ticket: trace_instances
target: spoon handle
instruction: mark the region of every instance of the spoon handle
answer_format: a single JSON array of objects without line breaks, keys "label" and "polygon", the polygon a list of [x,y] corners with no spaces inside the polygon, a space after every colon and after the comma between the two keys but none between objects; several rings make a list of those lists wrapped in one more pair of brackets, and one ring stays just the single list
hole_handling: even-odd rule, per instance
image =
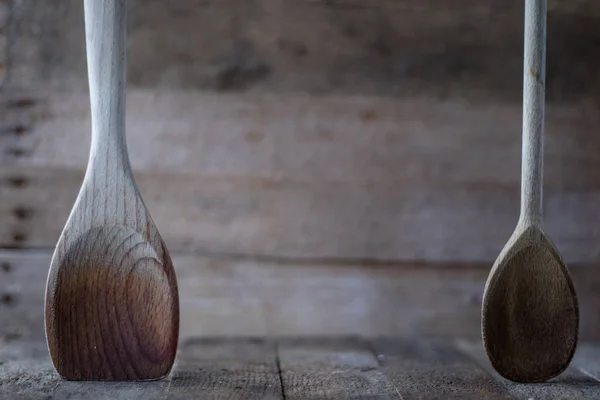
[{"label": "spoon handle", "polygon": [[84,0],[84,7],[87,61],[91,108],[92,138],[89,165],[94,167],[94,173],[106,173],[110,175],[124,171],[129,173],[129,162],[125,137],[126,35],[126,27],[125,0]]},{"label": "spoon handle", "polygon": [[521,207],[520,218],[522,222],[533,224],[541,224],[542,220],[543,166],[543,150],[545,78],[546,38],[546,22],[547,0],[525,0],[524,53],[523,119],[522,132],[523,136],[522,149]]}]

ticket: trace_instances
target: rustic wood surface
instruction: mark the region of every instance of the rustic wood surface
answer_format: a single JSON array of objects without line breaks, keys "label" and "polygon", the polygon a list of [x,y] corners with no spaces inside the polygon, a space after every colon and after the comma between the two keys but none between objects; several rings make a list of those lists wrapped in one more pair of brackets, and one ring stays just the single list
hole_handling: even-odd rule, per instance
[{"label": "rustic wood surface", "polygon": [[[427,268],[414,264],[359,264],[347,262],[334,265],[326,263],[307,263],[273,259],[199,256],[174,253],[173,261],[179,285],[181,317],[180,336],[181,340],[198,335],[300,335],[319,334],[326,335],[352,333],[367,335],[407,334],[414,330],[431,334],[436,332],[477,337],[479,333],[481,295],[488,268],[475,265],[443,268]],[[44,289],[52,253],[48,251],[14,251],[0,251],[0,337],[19,337],[30,340],[43,339]],[[592,279],[583,280],[588,294],[597,283]],[[596,302],[590,302],[587,312],[594,314],[598,308]],[[590,318],[587,333],[593,335],[594,320]]]},{"label": "rustic wood surface", "polygon": [[286,399],[349,399],[360,398],[387,399],[398,398],[398,391],[379,368],[379,363],[370,342],[353,337],[344,337],[312,338],[278,340],[278,354],[281,372],[281,380]]},{"label": "rustic wood surface", "polygon": [[[400,0],[241,0],[168,2],[129,0],[128,130],[132,163],[141,192],[173,256],[182,298],[181,339],[197,336],[341,335],[351,333],[369,336],[428,334],[479,338],[481,294],[491,264],[512,231],[518,214],[521,114],[522,28],[522,1],[460,0],[460,5],[438,0],[415,2]],[[59,385],[43,346],[43,290],[51,253],[81,184],[89,150],[89,108],[86,79],[81,0],[13,1],[7,28],[0,26],[0,50],[6,49],[0,109],[0,246],[30,250],[0,252],[0,351],[13,353],[20,362],[0,365],[12,378],[3,382],[0,398],[10,391],[42,388],[39,397],[81,397],[91,391],[98,397],[169,397],[170,380],[143,386]],[[581,308],[581,339],[595,339],[600,336],[597,263],[600,259],[597,204],[600,200],[598,118],[600,58],[596,52],[600,9],[594,0],[549,1],[548,94],[544,210],[547,230],[571,269]],[[575,377],[537,386],[510,385],[493,375],[515,398],[596,396],[597,347],[585,344],[583,363],[574,358]],[[357,360],[340,357],[333,363],[347,376],[349,365],[368,362],[359,339]],[[424,369],[448,393],[455,375]],[[187,382],[177,393],[184,397],[211,384]],[[462,358],[447,363],[466,368],[481,382],[488,381]],[[367,382],[381,383],[385,354]],[[37,358],[23,357],[16,343],[26,343]],[[291,369],[301,352],[286,346]],[[236,383],[253,368],[235,367]],[[245,392],[220,382],[221,393]],[[337,349],[317,346],[330,360]],[[320,364],[322,357],[313,351],[307,362]],[[342,380],[329,379],[339,391]],[[300,376],[297,367],[288,376]]]},{"label": "rustic wood surface", "polygon": [[[385,264],[344,261],[337,264],[322,262],[311,263],[270,258],[253,258],[182,254],[175,253],[173,261],[179,284],[181,313],[180,341],[194,336],[245,335],[259,336],[272,335],[333,335],[356,334],[371,337],[375,336],[420,334],[464,337],[477,340],[481,334],[481,297],[489,268],[488,264],[463,264],[391,263]],[[44,338],[44,289],[52,253],[48,251],[0,250],[0,339],[40,340]],[[596,340],[600,335],[598,294],[600,279],[596,265],[577,265],[572,268],[574,284],[580,299],[580,337],[584,340]]]},{"label": "rustic wood surface", "polygon": [[[131,87],[263,93],[278,92],[327,93],[398,96],[426,95],[435,98],[462,97],[519,102],[522,94],[523,5],[521,1],[465,0],[453,4],[438,0],[425,0],[417,3],[407,0],[347,0],[343,1],[277,0],[226,0],[218,1],[196,0],[180,1],[175,4],[150,0],[129,0],[128,76]],[[82,1],[58,0],[54,3],[41,5],[35,0],[21,0],[15,3],[12,19],[11,70],[9,86],[24,88],[49,87],[58,90],[83,90],[86,86]],[[600,8],[594,0],[561,1],[549,1],[548,31],[548,97],[551,102],[596,97],[600,90],[600,79],[597,75],[600,59],[596,50],[599,33],[596,27],[600,18]]]},{"label": "rustic wood surface", "polygon": [[579,349],[572,365],[565,373],[547,383],[519,384],[501,378],[492,370],[485,356],[481,342],[443,340],[431,337],[385,337],[370,339],[354,336],[305,337],[229,337],[214,337],[192,338],[181,344],[173,372],[163,380],[147,382],[75,382],[61,379],[52,367],[45,342],[14,340],[8,342],[0,341],[0,399],[24,398],[29,399],[110,399],[115,400],[135,398],[156,399],[394,399],[593,399],[600,397],[600,381],[588,371],[598,369],[598,360],[589,358],[598,355],[599,347],[593,343],[586,344]]},{"label": "rustic wood surface", "polygon": [[595,398],[599,396],[598,391],[600,387],[598,377],[587,372],[586,368],[597,371],[595,366],[598,361],[590,362],[590,356],[597,354],[597,345],[585,345],[577,349],[571,364],[561,375],[547,382],[539,382],[530,384],[513,382],[502,378],[494,371],[486,356],[481,343],[458,340],[457,347],[462,350],[485,369],[507,389],[510,394],[516,398],[531,399],[574,399]]},{"label": "rustic wood surface", "polygon": [[11,12],[10,4],[6,1],[0,3],[0,89],[5,82],[7,78],[8,64],[9,42],[9,19]]},{"label": "rustic wood surface", "polygon": [[168,386],[168,399],[241,399],[282,399],[282,389],[277,358],[276,344],[272,341],[261,338],[253,338],[249,337],[241,339],[230,338],[226,339],[204,338],[190,339],[182,346],[178,360]]},{"label": "rustic wood surface", "polygon": [[[377,0],[321,1],[272,0],[182,1],[175,5],[164,2],[130,0],[128,125],[131,159],[144,197],[170,249],[285,257],[383,259],[492,262],[512,231],[518,212],[520,149],[523,2],[461,0],[461,6],[432,0],[418,2]],[[0,143],[2,182],[0,201],[0,246],[8,247],[50,247],[56,242],[80,183],[89,150],[89,120],[81,1],[61,0],[52,5],[23,0],[12,4],[9,77],[0,94],[4,115]],[[548,23],[548,89],[545,206],[547,230],[568,263],[600,260],[597,205],[600,197],[597,156],[600,152],[598,98],[600,58],[595,50],[600,9],[593,0],[566,2],[550,1]]]},{"label": "rustic wood surface", "polygon": [[[135,92],[128,94],[128,140],[133,168],[140,191],[170,251],[195,251],[302,258],[411,259],[438,261],[486,261],[491,264],[512,232],[519,213],[520,107],[473,105],[442,102],[306,97],[280,98],[234,97],[218,95]],[[54,247],[78,192],[89,152],[89,107],[86,93],[38,96],[35,105],[11,108],[7,118],[33,126],[25,135],[1,135],[0,146],[6,150],[0,160],[0,221],[0,244],[9,247]],[[544,207],[546,230],[568,263],[599,261],[600,217],[595,210],[600,198],[600,181],[596,166],[600,143],[595,132],[597,114],[587,114],[591,107],[566,105],[548,112],[545,199]],[[9,155],[11,148],[22,148],[24,155]]]},{"label": "rustic wood surface", "polygon": [[373,344],[375,351],[380,355],[381,369],[390,379],[403,399],[425,399],[436,398],[459,399],[505,399],[510,397],[492,377],[455,348],[451,342],[443,340],[395,339],[376,339]]}]

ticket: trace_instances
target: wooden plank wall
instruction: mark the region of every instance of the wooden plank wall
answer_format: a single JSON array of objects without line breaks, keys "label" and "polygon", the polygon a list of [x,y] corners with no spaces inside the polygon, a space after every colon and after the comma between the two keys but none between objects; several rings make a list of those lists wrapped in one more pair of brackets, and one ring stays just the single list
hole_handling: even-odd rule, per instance
[{"label": "wooden plank wall", "polygon": [[[433,0],[413,7],[401,2],[327,4],[295,0],[233,1],[178,2],[130,1],[128,131],[132,162],[144,196],[171,249],[301,257],[362,258],[449,261],[493,260],[513,229],[518,212],[520,156],[522,17],[521,2],[461,2],[462,7]],[[55,243],[78,189],[88,156],[89,120],[81,1],[63,0],[53,7],[26,1],[15,3],[9,78],[3,89],[2,186],[0,245],[50,247]],[[553,2],[549,16],[547,153],[545,203],[548,231],[569,262],[593,262],[599,259],[600,217],[595,208],[600,196],[595,157],[600,151],[600,139],[593,133],[600,125],[597,103],[600,81],[596,73],[600,58],[594,49],[600,34],[592,26],[598,13],[591,2]]]},{"label": "wooden plank wall", "polygon": [[[386,264],[341,262],[334,264],[325,261],[309,263],[289,260],[203,256],[175,253],[173,259],[178,280],[181,312],[180,333],[181,340],[196,336],[226,336],[247,335],[254,336],[335,335],[355,334],[369,337],[419,334],[431,336],[456,337],[479,340],[481,299],[489,268],[487,264],[444,264],[437,267],[427,264],[397,262]],[[40,340],[44,338],[44,298],[47,271],[52,252],[46,250],[0,250],[0,339]],[[571,269],[580,304],[580,339],[597,340],[600,329],[598,325],[600,280],[596,265],[590,266],[577,265]]]},{"label": "wooden plank wall", "polygon": [[[309,294],[296,296],[290,310],[305,310],[307,318],[278,318],[269,333],[388,333],[425,330],[446,334],[479,335],[479,304],[448,303],[452,295],[433,295],[425,301],[420,293],[456,293],[457,299],[470,298],[470,289],[455,289],[463,281],[480,291],[491,264],[515,226],[519,206],[523,1],[359,0],[192,0],[182,1],[128,0],[128,142],[132,164],[143,196],[170,250],[181,258],[259,260],[260,268],[293,267],[297,274],[287,288],[301,293],[302,281],[320,277],[331,282],[317,306]],[[0,89],[0,247],[48,252],[56,242],[81,183],[89,151],[89,113],[81,0],[0,2],[0,54],[2,85]],[[585,337],[600,335],[600,324],[595,322],[595,267],[600,259],[600,180],[597,157],[600,152],[600,75],[600,8],[593,0],[561,1],[549,1],[546,141],[544,202],[547,231],[580,281]],[[222,323],[241,302],[231,291],[209,304],[190,289],[186,302],[221,311],[205,326],[210,334],[244,331],[246,323]],[[381,303],[350,312],[343,276],[365,291],[361,296],[380,296]],[[457,308],[458,324],[443,318],[425,323],[401,317],[415,307],[430,317],[450,304]],[[380,265],[399,290],[364,289]],[[384,304],[392,307],[401,301],[407,306],[391,317],[368,317]],[[200,262],[182,262],[182,276],[207,276]],[[251,297],[262,295],[265,286],[255,285]],[[274,295],[269,299],[277,304],[286,296]],[[251,315],[266,312],[262,302]],[[244,284],[233,275],[233,287]]]}]

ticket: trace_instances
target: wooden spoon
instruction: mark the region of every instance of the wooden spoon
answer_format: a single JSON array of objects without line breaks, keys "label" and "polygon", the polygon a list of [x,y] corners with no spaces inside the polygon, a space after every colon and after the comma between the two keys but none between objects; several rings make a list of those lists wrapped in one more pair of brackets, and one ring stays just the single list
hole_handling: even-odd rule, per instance
[{"label": "wooden spoon", "polygon": [[515,230],[497,259],[488,278],[483,296],[482,319],[482,333],[484,345],[491,363],[498,373],[508,379],[519,382],[533,382],[547,380],[563,372],[569,364],[576,349],[579,315],[577,297],[568,270],[554,245],[542,230],[542,216],[543,134],[545,69],[546,0],[525,0],[524,93],[521,204],[521,214]]},{"label": "wooden spoon", "polygon": [[179,321],[178,288],[170,256],[144,204],[132,176],[125,139],[125,45],[126,29],[124,0],[84,0],[85,24],[92,127],[92,142],[88,166],[81,189],[55,249],[47,282],[45,317],[47,342],[54,366],[62,377],[73,380],[148,380],[160,378],[168,374],[173,365],[178,341]]}]

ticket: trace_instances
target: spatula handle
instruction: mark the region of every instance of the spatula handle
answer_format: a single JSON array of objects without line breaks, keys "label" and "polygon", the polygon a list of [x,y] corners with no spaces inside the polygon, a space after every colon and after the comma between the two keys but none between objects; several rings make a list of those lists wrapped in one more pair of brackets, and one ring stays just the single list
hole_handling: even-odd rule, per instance
[{"label": "spatula handle", "polygon": [[525,0],[524,55],[523,121],[522,130],[523,137],[522,148],[521,215],[521,220],[528,223],[541,224],[542,218],[543,170],[543,146],[545,94],[546,23],[547,0]]},{"label": "spatula handle", "polygon": [[125,0],[84,0],[84,8],[88,75],[90,95],[92,128],[92,139],[90,155],[90,166],[93,162],[95,172],[107,172],[106,168],[116,171],[129,171],[129,164],[125,136],[126,32]]}]

